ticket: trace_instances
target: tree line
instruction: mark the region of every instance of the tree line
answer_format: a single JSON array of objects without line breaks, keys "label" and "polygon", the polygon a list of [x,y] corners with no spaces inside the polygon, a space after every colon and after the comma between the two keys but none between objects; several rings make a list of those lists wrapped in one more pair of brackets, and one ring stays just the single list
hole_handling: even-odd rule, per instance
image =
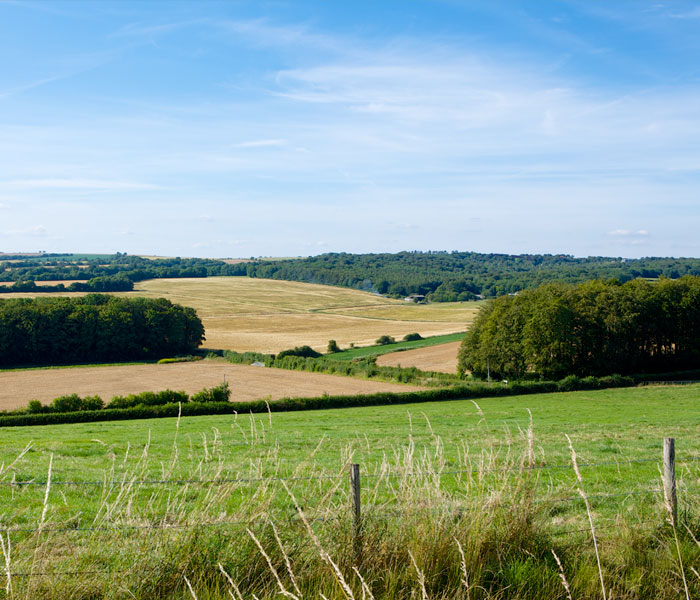
[{"label": "tree line", "polygon": [[0,281],[12,281],[22,285],[34,281],[89,279],[88,286],[97,278],[101,284],[115,287],[84,290],[58,289],[59,284],[50,289],[27,291],[122,291],[116,287],[148,279],[167,278],[227,276],[243,276],[315,283],[360,289],[398,298],[416,294],[435,302],[471,300],[479,296],[494,297],[534,288],[544,283],[555,281],[577,283],[594,279],[615,279],[623,283],[638,278],[679,278],[686,275],[700,276],[700,259],[651,257],[639,259],[626,259],[618,257],[597,257],[577,258],[567,255],[525,255],[487,254],[456,252],[408,252],[373,254],[328,253],[304,258],[268,261],[260,260],[231,264],[216,259],[184,258],[149,259],[120,253],[92,258],[82,256],[28,257],[20,261],[0,261]]},{"label": "tree line", "polygon": [[638,279],[624,283],[596,280],[578,284],[551,283],[510,296],[499,297],[482,308],[463,341],[459,353],[459,372],[471,371],[475,376],[513,379],[527,377],[558,379],[570,375],[586,377],[610,374],[660,373],[700,368],[700,277],[686,276],[676,280],[663,279],[654,282]]},{"label": "tree line", "polygon": [[63,364],[157,359],[162,357],[193,352],[204,340],[204,328],[194,309],[174,304],[165,299],[122,298],[100,294],[89,294],[82,298],[46,297],[31,299],[0,299],[0,366]]}]

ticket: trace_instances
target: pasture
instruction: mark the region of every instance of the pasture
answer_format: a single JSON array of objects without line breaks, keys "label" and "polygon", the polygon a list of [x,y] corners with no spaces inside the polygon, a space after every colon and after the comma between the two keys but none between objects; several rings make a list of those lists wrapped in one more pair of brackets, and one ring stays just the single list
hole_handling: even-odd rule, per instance
[{"label": "pasture", "polygon": [[456,373],[457,369],[457,355],[462,342],[449,342],[449,343],[385,354],[377,358],[377,364],[381,366],[388,366],[415,367],[424,371],[433,371],[449,373]]},{"label": "pasture", "polygon": [[[566,597],[550,550],[557,549],[576,597],[598,597],[600,590],[585,504],[577,489],[587,494],[611,598],[678,598],[680,575],[664,525],[664,509],[658,474],[663,436],[676,436],[681,514],[695,511],[700,473],[700,418],[695,407],[700,385],[623,389],[395,406],[262,415],[237,415],[8,429],[0,439],[0,497],[4,538],[6,572],[17,597],[224,598],[230,585],[218,566],[219,562],[246,597],[271,598],[297,584],[306,597],[361,598],[362,582],[351,569],[355,565],[376,598],[435,597],[449,587],[450,597],[467,598],[462,582],[474,586],[472,598],[507,597],[496,592],[512,589],[520,598]],[[353,552],[348,463],[361,465],[364,559]],[[686,570],[700,567],[700,555],[692,539],[680,536]],[[566,434],[576,450],[583,481],[576,480]],[[641,584],[654,587],[647,597],[632,592]],[[337,572],[355,592],[343,592]],[[193,585],[190,597],[184,577]]]},{"label": "pasture", "polygon": [[36,369],[0,371],[0,410],[9,410],[26,407],[30,400],[37,399],[46,404],[58,396],[76,393],[81,396],[99,395],[106,402],[114,396],[167,389],[182,390],[190,394],[202,389],[217,386],[226,380],[232,391],[232,401],[246,401],[264,398],[276,399],[284,397],[316,397],[324,394],[343,395],[368,394],[380,392],[396,392],[418,390],[416,386],[381,382],[341,376],[231,364],[220,358],[186,363],[160,364],[138,364]]},{"label": "pasture", "polygon": [[[134,291],[116,295],[168,298],[173,302],[194,308],[203,321],[206,332],[204,347],[273,353],[295,346],[307,344],[319,351],[325,351],[329,339],[335,339],[341,347],[372,345],[379,336],[387,334],[399,339],[408,333],[417,332],[424,337],[464,331],[476,315],[478,303],[469,302],[420,305],[386,298],[371,293],[345,288],[304,283],[237,277],[213,277],[184,279],[156,279],[136,283]],[[19,293],[0,297],[33,297],[41,294]]]}]

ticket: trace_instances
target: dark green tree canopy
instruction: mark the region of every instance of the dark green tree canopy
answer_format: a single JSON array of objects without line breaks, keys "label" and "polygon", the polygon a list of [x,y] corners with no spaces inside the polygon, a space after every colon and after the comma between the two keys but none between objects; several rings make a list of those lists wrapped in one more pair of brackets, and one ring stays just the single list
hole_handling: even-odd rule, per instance
[{"label": "dark green tree canopy", "polygon": [[204,340],[204,327],[193,309],[176,305],[165,299],[127,298],[96,294],[89,294],[82,298],[50,297],[0,300],[0,365],[68,364],[73,363],[155,359],[193,352]]},{"label": "dark green tree canopy", "polygon": [[700,278],[687,276],[677,280],[662,279],[654,282],[639,279],[624,283],[597,280],[575,285],[552,283],[512,296],[506,296],[490,301],[481,311],[463,341],[459,354],[459,371],[470,371],[478,377],[485,377],[488,369],[493,377],[518,378],[531,374],[556,379],[571,375],[579,376],[674,371],[700,367]]}]

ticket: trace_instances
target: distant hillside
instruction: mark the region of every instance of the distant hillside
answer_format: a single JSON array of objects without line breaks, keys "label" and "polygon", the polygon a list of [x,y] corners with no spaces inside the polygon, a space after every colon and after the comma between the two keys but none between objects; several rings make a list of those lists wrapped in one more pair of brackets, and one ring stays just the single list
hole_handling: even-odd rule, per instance
[{"label": "distant hillside", "polygon": [[534,287],[549,281],[579,282],[594,279],[616,279],[622,282],[637,278],[677,278],[687,274],[700,275],[700,258],[655,258],[631,259],[604,257],[575,258],[568,255],[525,255],[483,254],[472,252],[403,252],[395,254],[356,254],[332,253],[290,261],[280,261],[254,265],[254,275],[258,277],[303,281],[365,289],[397,297],[420,293],[433,301],[471,300],[478,294],[488,297],[499,296]]},{"label": "distant hillside", "polygon": [[[494,297],[536,287],[544,282],[557,281],[575,283],[593,279],[616,279],[622,282],[641,277],[650,279],[662,277],[674,279],[687,275],[700,276],[700,258],[659,258],[626,259],[619,257],[596,257],[578,258],[568,255],[527,255],[483,254],[472,252],[401,252],[394,254],[360,254],[330,253],[305,258],[235,262],[211,259],[187,258],[147,258],[119,253],[110,256],[84,255],[48,255],[10,260],[0,258],[0,281],[20,282],[101,279],[85,284],[91,291],[113,291],[125,289],[125,283],[160,278],[225,276],[245,276],[315,283],[360,289],[396,297],[419,294],[434,302],[469,300],[479,295]],[[14,290],[12,285],[0,288],[0,292],[24,291],[25,284],[18,284]],[[64,291],[63,286],[46,286],[41,292]]]}]

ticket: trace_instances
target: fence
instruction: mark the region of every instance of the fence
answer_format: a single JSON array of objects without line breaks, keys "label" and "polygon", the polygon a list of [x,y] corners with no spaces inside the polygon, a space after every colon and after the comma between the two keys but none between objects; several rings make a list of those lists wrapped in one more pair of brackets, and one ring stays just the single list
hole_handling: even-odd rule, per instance
[{"label": "fence", "polygon": [[[1,481],[0,486],[7,487],[88,486],[177,486],[190,485],[213,486],[232,484],[250,484],[266,482],[278,482],[340,480],[347,478],[349,474],[309,476],[196,479],[91,480]],[[247,527],[262,517],[248,519],[224,520],[220,519],[210,522],[184,523],[166,523],[144,525],[72,526],[8,527],[0,528],[0,535],[8,535],[12,533],[85,533],[101,531],[178,530],[214,527]],[[353,550],[358,563],[362,563],[363,541],[363,526],[368,515],[387,515],[393,512],[385,507],[362,504],[362,481],[366,479],[407,477],[407,473],[391,472],[381,474],[361,473],[360,465],[352,462],[349,466],[350,513],[352,521]],[[665,437],[661,462],[663,466],[662,487],[616,493],[594,494],[585,496],[588,500],[662,494],[670,523],[675,527],[678,517],[678,498],[676,472],[675,439]],[[494,467],[438,471],[434,475],[468,475],[499,472],[514,472],[556,470],[651,463],[660,463],[659,459],[649,457],[618,461],[604,461],[592,463],[540,465],[533,464],[516,467]],[[130,570],[86,570],[11,572],[7,569],[7,579],[14,577],[63,576],[126,573]],[[561,503],[583,501],[581,495],[538,501]],[[590,527],[557,531],[554,535],[562,535],[590,531]],[[690,456],[681,461],[685,463],[700,461],[700,456]],[[323,516],[308,516],[308,522],[325,521]],[[618,525],[597,525],[595,530],[610,528]],[[280,517],[294,518],[294,514],[279,513]],[[270,519],[270,513],[265,513],[265,520]],[[652,520],[642,520],[639,524],[648,523]],[[419,506],[417,511],[426,511]]]}]

